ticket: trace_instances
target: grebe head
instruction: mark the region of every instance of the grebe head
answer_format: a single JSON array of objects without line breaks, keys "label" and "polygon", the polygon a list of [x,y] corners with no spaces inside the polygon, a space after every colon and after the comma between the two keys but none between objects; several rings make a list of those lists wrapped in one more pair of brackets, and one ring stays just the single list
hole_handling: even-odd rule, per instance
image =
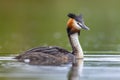
[{"label": "grebe head", "polygon": [[70,13],[68,15],[69,19],[70,18],[67,23],[68,28],[72,33],[77,32],[81,31],[80,30],[80,29],[89,30],[89,28],[85,25],[83,20],[82,15],[78,15],[78,16],[74,14]]}]

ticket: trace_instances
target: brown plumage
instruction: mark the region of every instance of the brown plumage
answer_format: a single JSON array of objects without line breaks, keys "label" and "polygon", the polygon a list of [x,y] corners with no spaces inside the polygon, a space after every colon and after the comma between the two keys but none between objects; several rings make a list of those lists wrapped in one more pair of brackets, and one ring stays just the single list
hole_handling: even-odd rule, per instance
[{"label": "brown plumage", "polygon": [[[40,47],[34,48],[23,53],[18,56],[16,56],[16,59],[18,59],[18,61],[27,63],[37,65],[56,65],[67,64],[68,62],[72,62],[74,58],[75,57],[71,54],[72,53],[68,51],[63,49],[63,48],[58,47],[54,46],[51,46],[47,47]],[[28,59],[31,61],[27,62],[24,60],[26,60]]]},{"label": "brown plumage", "polygon": [[77,32],[79,33],[80,31],[80,29],[77,29],[74,22],[75,22],[75,20],[71,18],[70,18],[67,23],[67,26],[69,30],[72,30],[70,31],[74,33]]}]

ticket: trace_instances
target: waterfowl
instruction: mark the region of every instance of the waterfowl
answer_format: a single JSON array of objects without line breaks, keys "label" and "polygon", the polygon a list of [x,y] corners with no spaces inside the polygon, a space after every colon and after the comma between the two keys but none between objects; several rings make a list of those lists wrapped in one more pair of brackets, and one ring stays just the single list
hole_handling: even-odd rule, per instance
[{"label": "waterfowl", "polygon": [[67,24],[67,32],[69,40],[70,43],[72,48],[72,52],[70,52],[60,47],[55,46],[39,47],[33,48],[24,52],[19,55],[15,57],[18,61],[34,65],[59,65],[66,64],[72,62],[73,62],[74,59],[79,59],[83,58],[83,51],[79,42],[78,36],[80,35],[81,29],[88,30],[90,29],[85,25],[83,20],[82,15],[76,15],[72,13],[69,13],[68,16],[69,18]]}]

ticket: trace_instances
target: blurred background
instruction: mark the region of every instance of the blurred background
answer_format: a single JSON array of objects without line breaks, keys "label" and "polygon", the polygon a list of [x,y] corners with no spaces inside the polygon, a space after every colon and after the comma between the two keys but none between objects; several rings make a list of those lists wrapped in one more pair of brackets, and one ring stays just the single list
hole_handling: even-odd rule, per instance
[{"label": "blurred background", "polygon": [[84,31],[83,29],[79,38],[83,49],[85,51],[120,51],[120,0],[0,0],[0,54],[12,54],[17,53],[17,54],[26,50],[33,47],[42,46],[50,46],[48,45],[59,46],[63,47],[66,49],[71,50],[71,48],[68,41],[66,30],[66,23],[68,19],[67,14],[69,13],[82,14],[84,18],[85,24],[91,29],[88,31]]}]

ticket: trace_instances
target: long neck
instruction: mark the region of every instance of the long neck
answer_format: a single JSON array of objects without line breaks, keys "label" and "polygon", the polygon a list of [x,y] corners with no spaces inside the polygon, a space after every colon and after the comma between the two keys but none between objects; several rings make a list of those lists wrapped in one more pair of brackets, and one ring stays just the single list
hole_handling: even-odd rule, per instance
[{"label": "long neck", "polygon": [[69,34],[68,37],[69,37],[69,41],[70,41],[73,52],[73,53],[76,57],[77,58],[83,58],[83,51],[81,46],[79,42],[78,35],[78,33],[72,33],[74,34]]}]

